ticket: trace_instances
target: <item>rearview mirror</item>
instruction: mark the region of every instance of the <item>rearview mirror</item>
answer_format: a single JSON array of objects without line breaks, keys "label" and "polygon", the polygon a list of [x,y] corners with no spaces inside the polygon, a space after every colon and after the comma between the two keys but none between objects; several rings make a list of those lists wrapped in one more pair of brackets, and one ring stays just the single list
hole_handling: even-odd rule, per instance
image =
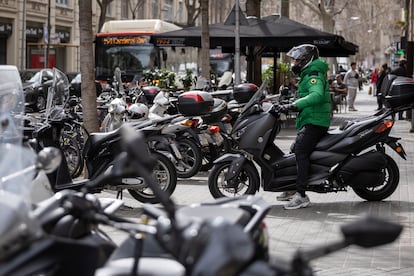
[{"label": "rearview mirror", "polygon": [[367,217],[357,221],[350,224],[345,225],[341,227],[341,230],[347,243],[357,245],[363,247],[373,247],[382,245],[390,243],[396,240],[399,236],[402,231],[403,227],[401,225],[383,220],[378,218],[372,217]]}]

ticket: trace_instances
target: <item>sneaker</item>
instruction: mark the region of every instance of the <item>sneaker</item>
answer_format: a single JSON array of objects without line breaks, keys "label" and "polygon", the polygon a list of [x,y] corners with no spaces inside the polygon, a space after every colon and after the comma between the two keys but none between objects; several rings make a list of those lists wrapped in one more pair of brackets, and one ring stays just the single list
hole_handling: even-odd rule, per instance
[{"label": "sneaker", "polygon": [[284,204],[284,209],[289,210],[293,209],[306,208],[310,203],[309,197],[308,196],[302,197],[299,193],[295,193],[295,194],[291,200],[285,206]]},{"label": "sneaker", "polygon": [[349,111],[359,111],[357,109],[353,108],[349,108]]},{"label": "sneaker", "polygon": [[275,198],[279,201],[288,201],[292,199],[296,192],[294,191],[288,191],[284,192]]}]

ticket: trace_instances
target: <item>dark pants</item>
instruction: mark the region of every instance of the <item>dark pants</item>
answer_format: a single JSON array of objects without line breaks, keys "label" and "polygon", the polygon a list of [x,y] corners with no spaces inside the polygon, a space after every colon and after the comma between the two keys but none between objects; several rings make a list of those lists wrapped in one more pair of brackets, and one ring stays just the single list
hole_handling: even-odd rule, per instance
[{"label": "dark pants", "polygon": [[320,140],[326,133],[328,129],[327,127],[318,126],[309,124],[300,129],[297,135],[294,148],[297,166],[297,182],[296,180],[297,192],[304,196],[305,196],[306,187],[308,183],[308,179],[310,166],[310,156],[314,149],[316,145]]},{"label": "dark pants", "polygon": [[381,109],[382,109],[383,105],[383,99],[381,94],[378,95],[377,93],[377,98],[378,110]]}]

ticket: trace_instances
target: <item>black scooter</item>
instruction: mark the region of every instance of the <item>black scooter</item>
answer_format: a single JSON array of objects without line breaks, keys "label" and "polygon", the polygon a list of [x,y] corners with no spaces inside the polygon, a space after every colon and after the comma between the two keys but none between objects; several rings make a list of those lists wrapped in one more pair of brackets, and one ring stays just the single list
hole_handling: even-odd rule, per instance
[{"label": "black scooter", "polygon": [[[116,162],[116,157],[121,150],[121,131],[118,129],[111,132],[101,133],[91,133],[87,139],[82,153],[82,157],[85,162],[89,179],[85,179],[73,181],[70,175],[65,158],[63,158],[61,166],[54,172],[48,175],[52,190],[55,192],[67,189],[79,190],[86,185],[88,181],[96,179],[101,175],[109,173],[113,168]],[[148,203],[158,203],[157,199],[143,179],[138,175],[135,177],[124,178],[120,181],[109,183],[102,183],[93,187],[89,192],[100,192],[105,189],[114,190],[120,193],[126,189],[137,201]],[[157,160],[157,164],[154,168],[153,173],[154,177],[162,189],[169,195],[173,193],[175,189],[177,181],[177,175],[173,163],[162,153],[152,150],[151,153]],[[34,136],[37,141],[38,151],[45,147],[61,148],[60,139],[65,123],[64,119],[51,121],[46,124],[35,131]]]},{"label": "black scooter", "polygon": [[[385,151],[386,144],[404,159],[406,155],[404,150],[397,138],[389,135],[394,123],[394,115],[399,108],[395,109],[387,109],[375,115],[351,122],[342,128],[332,131],[319,142],[310,157],[311,161],[310,173],[307,190],[322,193],[345,191],[350,186],[361,198],[372,201],[377,201],[385,199],[393,193],[399,184],[399,170],[396,163]],[[260,88],[244,108],[234,125],[231,136],[236,147],[235,153],[226,154],[216,160],[208,180],[210,192],[216,198],[226,196],[236,196],[242,194],[255,194],[262,185],[263,190],[277,192],[295,190],[295,184],[297,176],[295,154],[286,154],[274,143],[280,123],[280,117],[285,111],[277,103],[269,111],[263,111],[260,104],[265,97],[266,81]],[[260,168],[260,172],[256,169],[255,164]]]}]

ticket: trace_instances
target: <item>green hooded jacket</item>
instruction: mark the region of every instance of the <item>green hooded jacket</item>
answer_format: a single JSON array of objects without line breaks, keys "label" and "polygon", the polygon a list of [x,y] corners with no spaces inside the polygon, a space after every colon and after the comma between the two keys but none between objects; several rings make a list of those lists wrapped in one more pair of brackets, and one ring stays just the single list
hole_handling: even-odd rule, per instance
[{"label": "green hooded jacket", "polygon": [[328,64],[323,60],[318,58],[310,63],[300,74],[300,80],[298,83],[298,92],[299,98],[294,102],[299,112],[296,119],[296,128],[297,130],[301,129],[304,125],[309,124],[326,127],[330,127],[331,111],[331,99],[329,89],[329,85],[326,78],[326,74],[328,70]]}]

